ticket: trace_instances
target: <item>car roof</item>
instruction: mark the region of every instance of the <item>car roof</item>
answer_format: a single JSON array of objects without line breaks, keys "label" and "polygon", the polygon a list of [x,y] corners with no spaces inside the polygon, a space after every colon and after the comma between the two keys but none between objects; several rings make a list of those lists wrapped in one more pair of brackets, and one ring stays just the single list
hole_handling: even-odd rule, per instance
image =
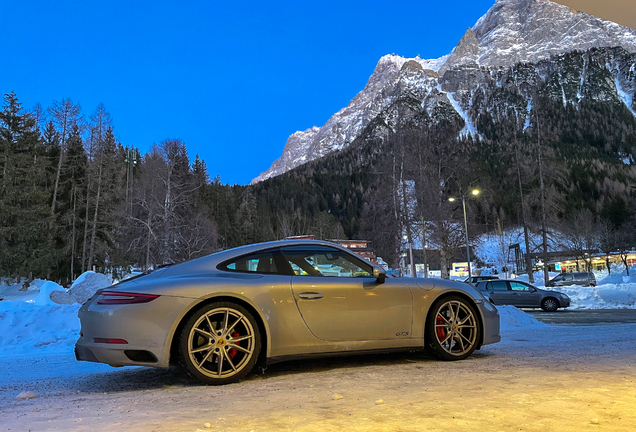
[{"label": "car roof", "polygon": [[[238,257],[255,252],[276,248],[294,246],[324,246],[342,250],[351,254],[355,254],[355,250],[352,250],[338,244],[321,240],[298,239],[282,240],[259,243],[247,245],[221,251],[199,258],[176,264],[170,268],[177,272],[177,266],[181,272],[187,269],[195,269],[199,268],[206,269],[216,268],[217,265],[233,258]],[[363,260],[374,267],[378,267],[362,257],[359,257]]]}]

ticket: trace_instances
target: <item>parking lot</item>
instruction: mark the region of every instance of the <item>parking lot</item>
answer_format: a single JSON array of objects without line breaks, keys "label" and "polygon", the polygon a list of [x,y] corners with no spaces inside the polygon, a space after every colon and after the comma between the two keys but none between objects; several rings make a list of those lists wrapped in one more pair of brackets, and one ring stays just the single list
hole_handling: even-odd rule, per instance
[{"label": "parking lot", "polygon": [[[465,431],[596,431],[633,431],[636,420],[636,356],[634,313],[630,311],[586,311],[550,314],[531,312],[543,321],[554,321],[560,324],[529,330],[505,330],[502,343],[486,347],[465,361],[449,363],[438,361],[418,353],[406,353],[291,362],[274,365],[263,375],[252,375],[241,383],[218,387],[201,386],[179,371],[138,368],[113,369],[107,366],[75,362],[71,355],[60,355],[44,358],[0,357],[0,430],[72,430],[189,431],[204,430],[227,431],[386,431],[458,430]],[[17,401],[16,394],[29,390],[37,395],[36,399]],[[589,319],[599,320],[594,325],[577,323]],[[24,375],[25,367],[34,372]]]},{"label": "parking lot", "polygon": [[532,309],[528,309],[524,311],[531,314],[540,321],[552,325],[573,325],[590,326],[602,324],[617,324],[636,323],[636,309],[616,309],[594,310],[559,310],[554,313],[547,313],[540,310]]}]

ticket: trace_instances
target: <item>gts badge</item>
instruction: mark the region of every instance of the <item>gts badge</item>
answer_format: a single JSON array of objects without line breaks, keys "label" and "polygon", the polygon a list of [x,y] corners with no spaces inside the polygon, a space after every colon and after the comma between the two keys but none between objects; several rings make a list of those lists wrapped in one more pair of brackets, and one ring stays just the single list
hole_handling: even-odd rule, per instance
[{"label": "gts badge", "polygon": [[398,332],[397,331],[396,336],[400,337],[404,336],[408,336],[409,334],[409,332]]}]

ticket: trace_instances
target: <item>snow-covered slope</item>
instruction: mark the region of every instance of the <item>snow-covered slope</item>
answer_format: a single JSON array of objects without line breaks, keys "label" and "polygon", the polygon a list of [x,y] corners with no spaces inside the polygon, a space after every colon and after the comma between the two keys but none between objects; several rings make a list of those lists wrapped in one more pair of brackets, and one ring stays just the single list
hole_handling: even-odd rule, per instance
[{"label": "snow-covered slope", "polygon": [[[636,52],[636,30],[586,14],[547,0],[499,0],[473,27],[468,29],[454,50],[448,55],[436,60],[409,59],[394,55],[388,55],[381,58],[366,86],[347,106],[332,116],[323,127],[315,127],[289,136],[281,157],[273,163],[270,169],[255,178],[253,183],[278,175],[305,163],[346,147],[360,135],[373,119],[393,103],[398,95],[410,92],[428,105],[432,96],[436,102],[442,93],[438,89],[443,75],[454,68],[473,67],[472,71],[460,71],[454,76],[445,78],[445,83],[478,77],[487,73],[478,68],[494,69],[512,66],[520,62],[535,63],[555,55],[577,50],[585,51],[595,47],[609,47],[620,46],[629,52]],[[633,97],[630,93],[632,81],[626,81],[631,76],[629,71],[621,71],[620,78],[616,83],[621,98],[633,111]],[[453,106],[467,123],[465,132],[476,133],[462,109],[463,103],[454,103]],[[451,95],[444,101],[459,102],[458,98]],[[423,101],[428,94],[429,101]]]},{"label": "snow-covered slope", "polygon": [[369,123],[375,117],[392,102],[397,94],[406,86],[422,89],[427,87],[427,81],[436,81],[437,75],[436,71],[444,62],[446,57],[436,60],[408,59],[395,55],[386,55],[380,59],[365,88],[344,108],[332,116],[323,127],[316,127],[292,134],[287,141],[281,157],[273,163],[269,170],[254,179],[253,183],[278,175],[304,163],[321,157],[333,151],[340,150],[352,142]]}]

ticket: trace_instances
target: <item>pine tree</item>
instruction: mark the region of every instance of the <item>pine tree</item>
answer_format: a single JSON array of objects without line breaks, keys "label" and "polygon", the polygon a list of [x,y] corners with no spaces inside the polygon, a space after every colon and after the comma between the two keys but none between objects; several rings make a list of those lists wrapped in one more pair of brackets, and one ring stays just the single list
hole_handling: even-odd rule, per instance
[{"label": "pine tree", "polygon": [[2,154],[2,160],[0,184],[0,273],[8,276],[47,277],[49,268],[54,264],[55,258],[52,248],[52,240],[48,226],[52,218],[48,201],[48,192],[44,174],[45,168],[44,147],[40,140],[38,129],[32,116],[28,113],[23,112],[16,96],[14,92],[4,96],[4,105],[0,117],[0,150]]}]

